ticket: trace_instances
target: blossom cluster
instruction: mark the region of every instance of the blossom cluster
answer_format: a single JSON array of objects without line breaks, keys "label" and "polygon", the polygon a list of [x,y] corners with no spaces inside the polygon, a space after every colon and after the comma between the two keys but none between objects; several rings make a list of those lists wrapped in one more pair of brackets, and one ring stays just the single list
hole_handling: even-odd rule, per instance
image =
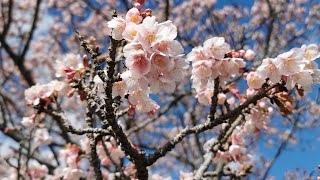
[{"label": "blossom cluster", "polygon": [[151,15],[150,11],[141,12],[141,6],[136,4],[136,6],[128,11],[125,18],[119,17],[114,17],[108,24],[108,26],[113,29],[111,34],[114,39],[119,40],[125,39],[128,43],[123,49],[127,70],[121,74],[122,81],[114,83],[113,88],[113,96],[119,96],[124,97],[124,95],[129,94],[130,111],[132,116],[136,110],[140,112],[148,112],[152,114],[160,107],[153,100],[149,98],[149,94],[153,93],[156,94],[162,91],[168,93],[173,93],[176,87],[176,83],[182,80],[188,67],[187,61],[182,57],[184,50],[181,44],[175,39],[177,36],[177,28],[173,25],[171,21],[166,21],[161,23],[157,22],[156,17]]},{"label": "blossom cluster", "polygon": [[86,176],[86,171],[80,169],[80,164],[81,156],[80,158],[81,152],[81,150],[79,146],[72,144],[67,144],[65,148],[61,150],[60,151],[60,156],[62,157],[66,164],[65,163],[65,167],[56,169],[54,173],[54,175],[56,178],[61,177],[63,177],[63,179],[79,179]]},{"label": "blossom cluster", "polygon": [[64,86],[64,83],[56,80],[54,80],[50,82],[49,83],[40,85],[40,84],[35,85],[25,90],[25,98],[27,102],[29,105],[33,105],[35,106],[40,104],[41,100],[47,105],[52,102],[54,97],[57,96],[57,93],[62,90],[63,90]]},{"label": "blossom cluster", "polygon": [[[241,68],[244,68],[246,64],[242,58],[245,56],[252,59],[254,55],[250,50],[248,54],[243,50],[236,52],[232,51],[229,44],[226,43],[224,37],[214,37],[205,41],[203,45],[193,48],[191,52],[187,56],[188,60],[192,62],[192,76],[191,76],[193,88],[196,90],[196,96],[201,104],[208,105],[206,104],[211,104],[211,98],[213,95],[214,80],[219,77],[221,87],[224,86],[225,81],[229,80],[232,77],[240,72]],[[225,96],[221,93],[220,97],[225,99]]]},{"label": "blossom cluster", "polygon": [[78,54],[68,53],[61,58],[57,60],[55,66],[56,74],[55,74],[58,78],[62,77],[66,77],[67,79],[71,79],[75,77],[79,76],[84,69],[84,63],[81,63],[84,58],[81,58],[80,54]]},{"label": "blossom cluster", "polygon": [[[248,112],[243,114],[245,121],[243,125],[239,126],[239,125],[235,127],[230,138],[230,145],[226,151],[219,150],[213,160],[214,162],[219,163],[237,162],[242,163],[247,162],[251,160],[251,155],[247,153],[245,148],[246,142],[246,138],[253,135],[258,136],[261,134],[261,130],[269,131],[268,126],[269,121],[270,123],[270,116],[273,112],[273,108],[269,107],[265,99],[263,99],[258,102],[256,106],[252,107]],[[218,140],[215,138],[208,140],[204,145],[204,150],[209,151],[211,146]],[[222,129],[224,129],[227,124],[222,124]]]},{"label": "blossom cluster", "polygon": [[300,48],[294,48],[289,51],[279,55],[275,58],[269,58],[263,59],[262,63],[256,70],[249,73],[246,78],[249,88],[257,89],[261,88],[262,84],[268,80],[268,83],[277,83],[282,79],[286,84],[286,88],[289,90],[293,89],[297,84],[299,89],[302,89],[307,92],[311,90],[311,84],[320,82],[319,77],[320,72],[317,64],[314,60],[320,57],[320,53],[316,44],[311,44],[309,45],[304,45]]}]

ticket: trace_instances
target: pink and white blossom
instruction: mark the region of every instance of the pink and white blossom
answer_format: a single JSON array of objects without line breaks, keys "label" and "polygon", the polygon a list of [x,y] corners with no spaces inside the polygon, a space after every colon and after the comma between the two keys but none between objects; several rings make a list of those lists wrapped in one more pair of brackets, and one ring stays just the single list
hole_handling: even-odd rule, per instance
[{"label": "pink and white blossom", "polygon": [[53,139],[49,134],[47,130],[48,129],[42,128],[40,129],[36,129],[35,133],[34,134],[34,140],[33,138],[34,142],[38,145],[42,145],[49,144],[53,141]]},{"label": "pink and white blossom", "polygon": [[110,21],[108,23],[108,27],[112,29],[112,30],[111,34],[113,39],[118,40],[122,40],[123,38],[123,36],[122,35],[126,27],[126,22],[123,18],[119,17],[115,17]]},{"label": "pink and white blossom", "polygon": [[257,89],[261,88],[263,83],[265,82],[265,80],[259,73],[255,72],[250,72],[247,76],[246,78],[249,88],[256,89]]},{"label": "pink and white blossom", "polygon": [[275,66],[279,69],[279,71],[282,75],[286,75],[286,76],[294,74],[299,72],[302,71],[305,63],[306,62],[303,57],[303,52],[300,50],[302,49],[294,48],[289,51],[279,55],[277,57],[273,62]]},{"label": "pink and white blossom", "polygon": [[56,60],[55,68],[56,72],[55,76],[59,78],[62,77],[66,77],[69,79],[68,77],[72,77],[71,78],[76,74],[76,72],[84,68],[80,54],[77,54],[69,53],[62,56],[62,57]]},{"label": "pink and white blossom", "polygon": [[301,49],[303,53],[303,57],[307,60],[312,61],[320,57],[320,53],[317,45],[316,44],[312,44],[306,45],[305,44],[301,46]]},{"label": "pink and white blossom", "polygon": [[261,75],[263,79],[265,79],[269,78],[272,83],[278,83],[281,79],[281,75],[278,69],[274,63],[275,60],[271,58],[266,58],[265,60],[264,58],[262,63],[257,70],[257,74],[258,73]]},{"label": "pink and white blossom", "polygon": [[204,49],[212,56],[217,59],[221,59],[225,57],[225,54],[229,53],[231,51],[230,46],[229,44],[225,43],[225,39],[222,37],[214,37],[205,41],[203,45]]},{"label": "pink and white blossom", "polygon": [[253,60],[255,56],[255,52],[250,49],[246,50],[246,51],[244,55],[244,58],[248,60]]},{"label": "pink and white blossom", "polygon": [[132,8],[127,12],[125,20],[127,23],[131,22],[137,24],[138,24],[142,21],[142,17],[139,10],[136,8],[134,7]]}]

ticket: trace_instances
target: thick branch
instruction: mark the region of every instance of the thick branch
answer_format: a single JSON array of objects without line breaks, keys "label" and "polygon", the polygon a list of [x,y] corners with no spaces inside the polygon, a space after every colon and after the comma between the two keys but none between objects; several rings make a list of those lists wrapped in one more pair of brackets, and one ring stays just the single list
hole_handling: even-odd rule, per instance
[{"label": "thick branch", "polygon": [[64,129],[69,132],[73,134],[82,135],[89,133],[93,133],[105,135],[112,135],[112,133],[111,133],[107,130],[99,128],[90,128],[92,127],[81,129],[77,129],[72,126],[66,118],[62,112],[58,112],[44,109],[43,112],[44,112],[58,119],[62,124]]},{"label": "thick branch", "polygon": [[[90,154],[91,158],[90,159],[91,163],[94,168],[94,170],[96,177],[97,180],[102,180],[103,178],[100,168],[100,160],[97,154],[96,145],[96,140],[94,136],[94,134],[90,133],[86,135],[89,139],[90,147]],[[93,121],[92,117],[93,115],[87,107],[86,119],[87,120],[85,120],[89,128],[93,128]]]}]

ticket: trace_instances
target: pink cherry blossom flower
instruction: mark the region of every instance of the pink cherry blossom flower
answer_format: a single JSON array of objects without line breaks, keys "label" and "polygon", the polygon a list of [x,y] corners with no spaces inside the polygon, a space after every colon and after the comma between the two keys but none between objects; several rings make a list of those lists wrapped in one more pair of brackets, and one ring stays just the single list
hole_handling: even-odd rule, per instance
[{"label": "pink cherry blossom flower", "polygon": [[159,42],[159,37],[158,30],[159,28],[157,20],[156,22],[156,17],[152,16],[152,17],[149,16],[145,18],[142,23],[139,27],[140,27],[138,36],[138,40],[142,45],[145,49],[149,49],[153,46],[158,42]]},{"label": "pink cherry blossom flower", "polygon": [[72,169],[77,169],[79,167],[78,160],[79,162],[78,156],[81,149],[76,145],[74,145],[68,144],[65,149],[60,150],[60,154],[65,161],[67,166]]},{"label": "pink cherry blossom flower", "polygon": [[210,105],[211,103],[211,99],[213,95],[214,91],[212,89],[206,88],[207,89],[198,92],[196,96],[197,100],[198,98],[199,103],[203,104],[204,105]]},{"label": "pink cherry blossom flower", "polygon": [[126,62],[127,67],[134,73],[138,75],[145,75],[149,72],[151,68],[151,64],[150,60],[146,57],[146,55],[144,51],[138,51],[138,52],[134,54],[131,56],[127,57]]},{"label": "pink cherry blossom flower", "polygon": [[28,104],[37,105],[40,103],[40,99],[44,100],[48,103],[50,103],[50,101],[48,98],[52,97],[54,94],[62,90],[63,89],[65,84],[62,82],[55,80],[54,80],[46,84],[41,85],[39,84],[35,85],[25,90],[25,98]]},{"label": "pink cherry blossom flower", "polygon": [[158,43],[151,49],[155,51],[156,52],[163,53],[170,56],[176,56],[181,54],[185,51],[184,50],[182,46],[179,41],[173,40],[164,40]]},{"label": "pink cherry blossom flower", "polygon": [[44,165],[36,165],[38,166],[32,165],[34,166],[29,167],[28,172],[31,176],[31,177],[35,179],[39,179],[43,178],[47,173],[48,175],[48,168]]},{"label": "pink cherry blossom flower", "polygon": [[234,145],[234,144],[229,147],[229,152],[231,156],[232,156],[235,161],[238,161],[240,155],[241,156],[244,152],[244,148],[243,148],[238,145]]},{"label": "pink cherry blossom flower", "polygon": [[144,102],[148,101],[149,97],[148,99],[148,92],[144,90],[140,89],[138,89],[134,91],[129,95],[128,101],[129,99],[130,104],[135,105],[136,105],[140,102]]},{"label": "pink cherry blossom flower", "polygon": [[191,52],[187,55],[187,59],[190,61],[194,61],[193,62],[201,60],[208,60],[210,57],[206,50],[203,47],[199,46],[194,48],[193,48]]},{"label": "pink cherry blossom flower", "polygon": [[[155,110],[159,109],[159,107],[156,102],[150,99],[146,100],[148,101],[139,101],[137,105],[136,106],[136,110],[139,112],[148,112],[146,113],[153,112]],[[150,113],[153,114],[155,113]]]},{"label": "pink cherry blossom flower", "polygon": [[173,69],[174,67],[174,61],[170,58],[169,57],[164,55],[164,54],[153,53],[151,56],[151,62],[154,67],[160,70],[165,71],[163,70],[169,71]]},{"label": "pink cherry blossom flower", "polygon": [[218,153],[217,151],[216,155],[213,160],[215,163],[224,163],[229,162],[232,157],[231,156],[229,152],[225,152],[218,150]]},{"label": "pink cherry blossom flower", "polygon": [[[171,21],[167,21],[162,23],[157,22],[155,17],[154,16],[150,17],[149,16],[145,18],[140,26],[138,37],[138,40],[147,51],[151,51],[151,48],[162,41],[171,41],[175,39],[177,35],[177,30],[175,26],[173,25]],[[165,50],[167,48],[161,47],[164,45],[160,45],[160,46],[160,50],[161,48]]]},{"label": "pink cherry blossom flower", "polygon": [[126,83],[123,81],[118,81],[114,83],[112,89],[112,96],[115,97],[119,96],[123,98],[126,94],[127,94],[128,90],[126,86]]},{"label": "pink cherry blossom flower", "polygon": [[249,98],[253,96],[254,96],[254,95],[256,91],[252,88],[248,88],[246,91],[247,98]]},{"label": "pink cherry blossom flower", "polygon": [[205,41],[203,45],[204,49],[212,56],[217,59],[221,59],[224,58],[225,54],[226,54],[231,51],[230,47],[225,41],[223,37],[214,37]]},{"label": "pink cherry blossom flower", "polygon": [[133,55],[131,54],[134,54],[140,51],[144,51],[144,50],[141,44],[137,42],[132,42],[124,46],[123,51],[123,53],[125,57],[129,57]]},{"label": "pink cherry blossom flower", "polygon": [[148,89],[148,83],[145,77],[143,76],[135,76],[132,72],[128,70],[128,71],[123,72],[121,75],[122,80],[124,81],[129,92],[135,91],[135,90],[140,88],[143,89]]},{"label": "pink cherry blossom flower", "polygon": [[[76,54],[70,53],[63,55],[62,57],[56,60],[55,68],[56,70],[56,77],[64,77],[68,75],[69,76],[73,75],[72,76],[71,78],[75,75],[76,71],[78,71],[84,68],[80,54]],[[70,77],[69,78],[70,80]]]},{"label": "pink cherry blossom flower", "polygon": [[28,128],[30,128],[34,127],[35,123],[35,119],[36,115],[34,115],[27,117],[23,117],[22,121],[21,122],[22,125]]},{"label": "pink cherry blossom flower", "polygon": [[265,81],[261,75],[256,72],[250,72],[247,76],[246,78],[249,88],[257,89],[261,88],[262,85]]},{"label": "pink cherry blossom flower", "polygon": [[233,145],[234,144],[241,144],[245,143],[245,133],[243,131],[242,127],[237,126],[235,130],[232,133],[231,140]]},{"label": "pink cherry blossom flower", "polygon": [[294,74],[288,77],[287,84],[286,82],[286,87],[291,90],[292,89],[294,88],[296,84],[298,84],[307,92],[309,92],[311,90],[311,86],[313,82],[313,77],[311,75],[312,71],[304,70],[302,71]]},{"label": "pink cherry blossom flower", "polygon": [[122,40],[123,38],[122,34],[124,31],[126,27],[126,22],[123,18],[119,17],[115,17],[110,21],[108,23],[108,27],[112,29],[112,30],[111,34],[113,39],[118,40]]},{"label": "pink cherry blossom flower", "polygon": [[211,76],[212,71],[211,70],[212,63],[211,61],[201,60],[203,61],[198,61],[194,63],[193,62],[192,68],[193,66],[192,73],[193,74],[192,78],[195,77],[199,79],[203,79]]},{"label": "pink cherry blossom flower", "polygon": [[163,73],[156,70],[157,71],[150,72],[148,76],[150,87],[150,91],[153,93],[159,93],[161,90],[167,93],[171,93],[175,90],[176,84],[174,80],[169,77],[169,78],[163,74]]},{"label": "pink cherry blossom flower", "polygon": [[262,63],[257,70],[257,74],[258,73],[265,79],[269,78],[272,83],[276,83],[280,81],[281,77],[281,75],[278,69],[274,63],[275,60],[271,58],[266,58],[265,60],[264,58]]},{"label": "pink cherry blossom flower", "polygon": [[80,169],[75,168],[71,168],[67,167],[65,168],[63,168],[63,175],[64,173],[63,179],[66,180],[70,180],[81,179],[79,178],[84,177],[86,176],[86,172]]},{"label": "pink cherry blossom flower", "polygon": [[125,30],[124,30],[122,35],[124,39],[130,42],[135,41],[136,41],[138,33],[138,30],[139,26],[137,24],[130,22],[126,24]]},{"label": "pink cherry blossom flower", "polygon": [[142,21],[142,17],[139,10],[138,9],[134,7],[135,8],[132,8],[127,12],[126,17],[125,19],[127,23],[130,22],[137,24],[138,24]]},{"label": "pink cherry blossom flower", "polygon": [[303,51],[302,53],[301,49],[295,48],[293,49],[292,49],[288,52],[278,55],[277,57],[273,62],[275,66],[279,69],[280,74],[288,76],[298,72],[302,71],[303,68],[306,61],[305,61],[303,57]]},{"label": "pink cherry blossom flower", "polygon": [[40,129],[36,129],[35,133],[34,134],[34,140],[33,138],[34,142],[38,145],[41,145],[50,144],[53,140],[51,136],[49,134],[47,130],[48,129],[42,128]]},{"label": "pink cherry blossom flower", "polygon": [[320,57],[320,53],[317,45],[316,44],[304,45],[306,44],[302,45],[301,49],[303,53],[303,57],[307,60],[312,61]]}]

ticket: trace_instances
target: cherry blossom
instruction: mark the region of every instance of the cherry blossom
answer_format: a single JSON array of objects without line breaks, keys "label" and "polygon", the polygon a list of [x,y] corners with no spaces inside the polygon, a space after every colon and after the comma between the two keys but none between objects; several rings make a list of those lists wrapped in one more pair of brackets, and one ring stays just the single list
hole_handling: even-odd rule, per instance
[{"label": "cherry blossom", "polygon": [[302,71],[303,67],[303,66],[305,63],[305,61],[303,57],[303,53],[300,49],[296,48],[294,49],[292,49],[288,52],[278,55],[274,62],[275,65],[283,75],[291,75],[298,72]]},{"label": "cherry blossom", "polygon": [[307,60],[312,61],[320,57],[320,53],[318,49],[318,46],[316,44],[304,45],[306,44],[302,45],[301,49],[303,53],[304,58]]},{"label": "cherry blossom", "polygon": [[112,32],[112,38],[114,38],[116,40],[122,40],[123,38],[122,34],[124,31],[126,27],[126,21],[122,18],[118,17],[114,17],[111,21],[108,22],[108,27],[113,29]]},{"label": "cherry blossom", "polygon": [[28,171],[28,172],[31,176],[31,177],[35,179],[39,179],[43,178],[47,173],[48,175],[48,168],[44,165],[38,165],[36,166],[31,166]]},{"label": "cherry blossom", "polygon": [[213,58],[220,59],[224,58],[225,54],[226,54],[231,51],[230,46],[229,44],[225,43],[225,39],[222,37],[214,37],[205,41],[203,45],[204,48]]},{"label": "cherry blossom", "polygon": [[[189,61],[192,61],[192,76],[191,76],[193,89],[194,88],[198,94],[196,96],[201,104],[211,104],[211,97],[213,96],[213,92],[212,88],[214,79],[218,77],[220,78],[220,85],[224,86],[225,82],[235,75],[240,73],[240,69],[245,67],[245,63],[241,57],[240,59],[240,53],[231,52],[230,46],[225,41],[223,37],[214,37],[205,41],[203,47],[199,46],[192,49],[192,50],[187,56]],[[231,57],[226,57],[229,53],[233,54]],[[237,57],[232,57],[234,55]]]},{"label": "cherry blossom", "polygon": [[56,95],[57,92],[61,91],[64,87],[64,83],[56,80],[54,80],[46,84],[41,85],[39,84],[35,85],[25,90],[25,98],[28,104],[37,105],[40,103],[40,100],[43,100],[47,102],[48,103],[50,103],[50,98]]},{"label": "cherry blossom", "polygon": [[[125,20],[127,21],[125,22],[132,22],[136,24],[138,24],[142,21],[142,17],[139,10],[136,8],[132,8],[127,12]],[[111,27],[109,28],[113,28],[115,27]]]},{"label": "cherry blossom", "polygon": [[[305,44],[298,48],[291,48],[306,41],[307,35],[314,42],[314,33],[318,28],[320,6],[305,0],[287,1],[272,0],[268,1],[258,0],[249,6],[238,3],[230,5],[216,4],[216,0],[192,1],[151,1],[137,0],[130,3],[123,1],[66,1],[50,0],[46,6],[39,1],[12,2],[5,0],[0,16],[4,21],[0,22],[1,50],[0,100],[1,128],[4,136],[8,136],[16,144],[10,147],[9,154],[0,156],[0,175],[1,179],[133,179],[172,179],[171,175],[183,179],[200,179],[224,176],[249,178],[260,177],[269,164],[260,161],[259,146],[265,142],[271,147],[281,141],[298,142],[294,129],[317,127],[317,119],[320,108],[310,96],[304,94],[312,90],[312,85],[320,82],[320,72],[316,60],[320,55],[318,44]],[[80,97],[69,98],[76,92]],[[255,167],[248,166],[252,161]],[[50,82],[50,78],[59,78]],[[8,148],[6,142],[2,148]]]},{"label": "cherry blossom", "polygon": [[30,128],[34,127],[35,123],[35,119],[36,115],[34,115],[27,117],[23,117],[22,121],[21,122],[22,125],[28,128]]},{"label": "cherry blossom", "polygon": [[280,81],[281,77],[281,75],[278,69],[274,63],[275,60],[271,58],[266,58],[265,60],[264,58],[262,63],[257,70],[257,74],[258,73],[265,79],[269,78],[272,83],[276,83]]},{"label": "cherry blossom", "polygon": [[49,144],[53,141],[53,139],[49,134],[47,130],[47,129],[42,128],[40,129],[36,129],[35,133],[34,134],[34,140],[33,138],[34,142],[38,145],[42,145]]},{"label": "cherry blossom", "polygon": [[69,79],[73,78],[77,73],[79,71],[84,67],[82,61],[80,54],[77,54],[69,53],[56,60],[55,68],[56,70],[56,77],[60,78],[61,77],[66,77]]},{"label": "cherry blossom", "polygon": [[265,79],[257,72],[251,72],[247,75],[246,79],[248,83],[249,88],[256,89],[260,88],[265,81]]}]

